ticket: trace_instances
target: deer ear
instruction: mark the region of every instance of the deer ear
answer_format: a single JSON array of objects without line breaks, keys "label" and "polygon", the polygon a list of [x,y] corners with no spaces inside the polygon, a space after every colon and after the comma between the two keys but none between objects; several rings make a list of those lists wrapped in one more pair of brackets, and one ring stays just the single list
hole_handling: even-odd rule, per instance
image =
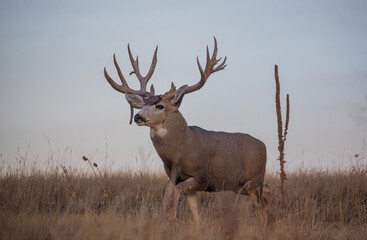
[{"label": "deer ear", "polygon": [[146,102],[144,98],[136,94],[128,93],[127,94],[126,92],[125,97],[128,102],[133,108],[140,109],[144,107]]},{"label": "deer ear", "polygon": [[176,91],[172,100],[171,101],[172,105],[176,107],[178,109],[182,101],[184,94],[185,96],[186,91],[189,86],[187,85],[185,85],[181,87],[177,90]]}]

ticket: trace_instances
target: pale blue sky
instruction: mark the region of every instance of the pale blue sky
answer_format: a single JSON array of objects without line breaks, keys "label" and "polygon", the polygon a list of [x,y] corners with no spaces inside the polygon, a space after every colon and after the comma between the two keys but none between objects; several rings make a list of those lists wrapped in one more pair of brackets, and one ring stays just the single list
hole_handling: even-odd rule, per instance
[{"label": "pale blue sky", "polygon": [[291,115],[289,135],[286,145],[287,168],[293,169],[303,166],[309,168],[329,168],[346,167],[356,162],[353,155],[362,151],[363,141],[367,142],[367,114],[365,109],[367,104],[367,1],[120,1],[16,1],[0,1],[0,154],[5,167],[16,162],[18,151],[24,155],[30,143],[28,156],[29,162],[45,163],[50,158],[52,163],[79,166],[81,155],[94,156],[94,161],[103,163],[114,169],[120,169],[128,164],[133,167],[143,151],[146,155],[150,152],[151,168],[161,169],[161,163],[150,141],[148,128],[128,125],[129,107],[123,96],[112,89],[104,79],[103,70],[105,66],[113,78],[118,79],[111,57],[115,52],[123,72],[131,85],[137,87],[138,80],[128,74],[131,70],[126,47],[129,42],[134,55],[139,55],[141,70],[145,74],[150,63],[155,46],[159,44],[157,68],[151,80],[159,94],[167,91],[172,81],[178,86],[195,83],[200,77],[196,64],[196,55],[205,65],[205,47],[213,48],[213,35],[218,39],[219,55],[228,57],[228,65],[226,69],[211,76],[204,88],[199,92],[185,96],[181,111],[190,125],[197,125],[206,129],[248,133],[264,141],[268,147],[269,156],[268,167],[271,172],[277,168],[277,135],[274,96],[274,64],[279,64],[282,98],[289,92],[291,100]]}]

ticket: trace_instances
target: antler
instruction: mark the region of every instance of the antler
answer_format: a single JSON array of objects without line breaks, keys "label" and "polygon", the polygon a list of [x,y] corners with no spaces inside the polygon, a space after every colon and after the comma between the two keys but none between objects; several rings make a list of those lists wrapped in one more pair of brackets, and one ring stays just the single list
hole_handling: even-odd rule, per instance
[{"label": "antler", "polygon": [[202,68],[199,61],[199,59],[197,56],[197,61],[198,67],[200,71],[201,77],[200,81],[194,85],[187,87],[185,94],[193,92],[198,90],[202,88],[206,82],[206,81],[212,73],[222,70],[226,67],[225,63],[227,58],[225,57],[222,63],[215,67],[221,60],[223,58],[216,59],[217,55],[217,41],[215,37],[214,38],[214,49],[211,59],[210,56],[208,46],[207,47],[207,60],[204,72]]},{"label": "antler", "polygon": [[116,60],[115,53],[113,56],[114,63],[118,73],[120,79],[122,84],[120,85],[115,82],[108,74],[106,70],[106,68],[104,68],[104,73],[105,77],[111,86],[116,90],[120,92],[125,94],[128,93],[136,94],[146,98],[154,95],[154,88],[152,84],[149,92],[148,93],[146,89],[147,83],[152,76],[154,72],[157,61],[157,54],[158,46],[156,47],[153,58],[151,66],[147,75],[144,78],[140,73],[138,60],[138,56],[135,61],[134,59],[129,46],[128,44],[128,51],[130,60],[134,71],[131,72],[130,75],[135,74],[137,77],[140,83],[140,90],[135,90],[130,88],[127,83],[124,77]]},{"label": "antler", "polygon": [[[131,51],[128,43],[128,50],[129,56],[132,66],[134,70],[129,75],[135,74],[139,80],[141,89],[146,89],[146,87],[147,83],[152,76],[154,72],[156,64],[157,64],[157,54],[158,46],[156,47],[153,58],[152,63],[148,72],[146,76],[144,77],[140,74],[138,58],[138,55],[136,58],[136,62],[134,59],[131,53]],[[151,87],[151,95],[154,95],[154,89],[152,84]]]},{"label": "antler", "polygon": [[[156,47],[150,69],[145,77],[141,76],[139,68],[138,58],[137,56],[135,61],[132,55],[130,48],[128,43],[128,50],[129,56],[132,66],[134,70],[129,75],[135,74],[140,82],[140,90],[135,90],[130,88],[127,83],[124,77],[116,60],[115,53],[113,56],[114,64],[117,70],[120,79],[122,84],[120,85],[115,82],[108,74],[105,67],[104,72],[105,77],[111,86],[116,90],[122,93],[127,94],[136,94],[144,98],[144,101],[147,101],[147,98],[154,95],[154,88],[152,84],[150,88],[150,93],[146,89],[147,83],[152,76],[154,72],[157,61],[157,54],[158,46]],[[131,125],[134,112],[134,107],[130,104],[130,123]]]},{"label": "antler", "polygon": [[169,91],[162,95],[160,95],[163,100],[167,102],[168,101],[170,101],[173,97],[174,99],[175,92],[176,94],[176,89],[174,84],[172,81],[171,85],[171,89]]}]

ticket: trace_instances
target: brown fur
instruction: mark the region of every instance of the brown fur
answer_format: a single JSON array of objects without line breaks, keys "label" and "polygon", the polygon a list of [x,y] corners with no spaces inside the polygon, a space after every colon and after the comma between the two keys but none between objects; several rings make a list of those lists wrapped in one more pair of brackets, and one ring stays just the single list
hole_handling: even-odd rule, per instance
[{"label": "brown fur", "polygon": [[[266,147],[261,141],[247,134],[208,131],[196,126],[188,126],[185,120],[176,107],[161,100],[154,105],[147,104],[138,114],[144,119],[149,119],[148,123],[143,125],[148,125],[151,129],[151,138],[155,148],[163,161],[165,170],[170,180],[170,186],[167,187],[164,200],[164,205],[168,204],[172,190],[174,193],[173,205],[171,215],[172,220],[176,218],[177,205],[178,198],[181,192],[190,193],[190,199],[191,205],[197,205],[195,194],[196,191],[207,191],[211,192],[226,191],[232,191],[239,194],[252,195],[256,197],[256,205],[260,204],[261,193],[264,179],[266,160]],[[164,111],[154,111],[155,105],[165,105]],[[198,221],[198,214],[196,210],[192,210],[193,219]],[[162,136],[154,132],[165,129],[166,134]],[[164,115],[164,120],[158,123],[152,119],[161,119],[160,115]],[[155,122],[151,126],[150,122]]]}]

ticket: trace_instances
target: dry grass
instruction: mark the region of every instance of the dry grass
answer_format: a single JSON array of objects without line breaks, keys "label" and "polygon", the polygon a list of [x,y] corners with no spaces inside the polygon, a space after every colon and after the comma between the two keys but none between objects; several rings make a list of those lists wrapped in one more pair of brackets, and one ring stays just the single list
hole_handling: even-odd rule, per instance
[{"label": "dry grass", "polygon": [[[168,217],[163,214],[161,207],[162,193],[167,180],[165,176],[153,174],[103,173],[103,188],[101,184],[102,178],[98,175],[80,173],[76,170],[67,170],[68,179],[61,168],[49,173],[35,171],[25,174],[21,172],[7,172],[0,177],[0,239],[221,239],[233,237],[235,239],[364,239],[367,235],[367,169],[361,167],[347,172],[327,172],[303,171],[288,174],[286,197],[287,202],[282,219],[280,193],[278,188],[280,179],[276,176],[267,176],[266,181],[272,190],[270,202],[276,220],[273,228],[264,226],[259,222],[249,197],[241,197],[237,205],[233,207],[234,194],[199,193],[199,197],[201,222],[196,226],[192,223],[185,197],[182,198],[179,208],[179,219],[176,223],[168,221]],[[231,204],[224,204],[227,200]]]}]

